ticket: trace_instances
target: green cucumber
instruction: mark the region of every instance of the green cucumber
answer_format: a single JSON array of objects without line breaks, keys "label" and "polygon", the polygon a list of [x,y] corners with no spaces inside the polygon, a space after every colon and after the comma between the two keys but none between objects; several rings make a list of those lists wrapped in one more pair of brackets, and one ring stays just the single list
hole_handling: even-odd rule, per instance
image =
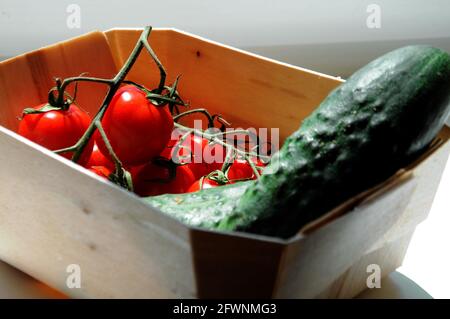
[{"label": "green cucumber", "polygon": [[185,194],[166,194],[157,196],[153,196],[145,198],[146,201],[163,212],[191,226],[200,227],[211,229],[217,229],[220,223],[222,223],[226,216],[231,214],[235,204],[243,194],[245,190],[252,181],[226,185],[219,187],[206,189],[198,192]]},{"label": "green cucumber", "polygon": [[[443,126],[450,109],[450,56],[440,49],[424,46],[409,46],[391,52],[373,61],[355,73],[344,83],[335,89],[303,123],[300,129],[287,138],[279,152],[275,154],[259,180],[245,185],[239,197],[228,197],[227,191],[218,188],[214,193],[226,209],[209,209],[215,201],[197,202],[193,205],[177,205],[177,217],[186,214],[185,220],[189,225],[194,219],[192,211],[205,212],[197,218],[215,221],[202,223],[196,220],[195,225],[205,224],[209,228],[230,231],[242,231],[286,238],[292,236],[305,224],[319,217],[348,198],[384,180],[408,163],[427,147]],[[177,195],[179,200],[189,202],[189,199],[202,193],[208,196],[210,189],[195,194]],[[171,215],[174,208],[160,201],[160,208]],[[213,215],[208,215],[211,210]]]}]

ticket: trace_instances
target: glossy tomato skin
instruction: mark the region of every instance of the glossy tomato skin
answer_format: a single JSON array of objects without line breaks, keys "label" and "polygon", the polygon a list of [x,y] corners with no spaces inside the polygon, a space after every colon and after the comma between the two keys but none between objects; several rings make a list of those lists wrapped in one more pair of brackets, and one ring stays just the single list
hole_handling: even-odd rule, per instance
[{"label": "glossy tomato skin", "polygon": [[167,182],[155,181],[155,179],[160,179],[167,180],[169,177],[169,168],[152,163],[147,164],[134,170],[130,169],[130,173],[132,174],[134,190],[136,194],[143,197],[148,196],[154,196],[167,193],[174,194],[185,193],[189,187],[195,180],[194,175],[190,169],[184,165],[176,167],[176,174],[175,178]]},{"label": "glossy tomato skin", "polygon": [[[118,90],[114,96],[102,120],[102,125],[115,153],[125,166],[133,166],[146,163],[161,153],[169,141],[173,127],[173,119],[167,106],[159,107],[151,103],[146,97],[145,92],[132,85],[125,85]],[[96,133],[95,138],[100,151],[108,158],[110,157],[107,149],[100,135]]]},{"label": "glossy tomato skin", "polygon": [[226,150],[222,145],[216,144],[212,143],[214,144],[208,144],[205,148],[203,154],[203,160],[206,164],[208,168],[208,173],[209,173],[215,170],[221,170],[222,167],[226,157]]},{"label": "glossy tomato skin", "polygon": [[89,168],[95,166],[103,166],[108,168],[112,170],[115,168],[114,163],[104,156],[102,152],[99,149],[96,143],[94,143],[92,152],[90,157],[85,167]]},{"label": "glossy tomato skin", "polygon": [[[76,105],[72,103],[67,110],[54,110],[43,113],[27,114],[23,115],[22,119],[19,124],[18,133],[34,142],[54,151],[75,145],[85,132],[90,124],[91,120],[90,116]],[[85,166],[92,152],[93,144],[92,139],[86,146],[79,160],[79,164]],[[71,160],[73,153],[60,154]],[[42,108],[45,104],[35,107],[36,110]]]},{"label": "glossy tomato skin", "polygon": [[[213,180],[208,178],[207,176],[204,176],[197,180],[189,186],[187,192],[190,193],[196,192],[203,189],[211,188],[220,186],[225,185],[225,184],[221,184]],[[233,184],[233,182],[229,180],[226,184]]]},{"label": "glossy tomato skin", "polygon": [[[236,158],[233,162],[229,168],[227,175],[227,176],[230,180],[251,179],[256,179],[256,175],[254,173],[252,168],[248,162],[244,159],[240,158]],[[253,158],[253,163],[258,167],[264,167],[265,165],[261,160]]]},{"label": "glossy tomato skin", "polygon": [[161,154],[161,156],[167,159],[170,159],[176,163],[185,164],[194,174],[197,179],[209,173],[222,167],[225,156],[225,150],[221,145],[215,144],[209,144],[207,139],[206,139],[194,134],[190,134],[183,142],[181,148],[178,148],[177,154],[175,154],[175,146],[180,137],[175,134],[175,138],[170,140],[167,146]]},{"label": "glossy tomato skin", "polygon": [[171,156],[172,160],[180,164],[186,163],[193,162],[201,163],[202,161],[204,148],[208,145],[208,141],[204,138],[201,137],[194,134],[189,134],[184,140],[181,147],[175,155],[175,149],[176,144],[179,139],[171,139],[167,145],[167,148],[163,152],[165,156]]},{"label": "glossy tomato skin", "polygon": [[187,191],[189,193],[194,192],[205,189],[217,187],[222,185],[215,181],[210,179],[205,176],[206,177],[203,177],[191,184]]},{"label": "glossy tomato skin", "polygon": [[216,169],[212,168],[211,167],[211,166],[207,164],[203,163],[193,163],[189,164],[186,164],[186,166],[190,168],[194,175],[197,180],[203,176],[207,175]]},{"label": "glossy tomato skin", "polygon": [[108,179],[109,176],[111,175],[112,171],[108,168],[104,166],[93,166],[89,168],[89,172],[90,171],[96,174],[101,177]]}]

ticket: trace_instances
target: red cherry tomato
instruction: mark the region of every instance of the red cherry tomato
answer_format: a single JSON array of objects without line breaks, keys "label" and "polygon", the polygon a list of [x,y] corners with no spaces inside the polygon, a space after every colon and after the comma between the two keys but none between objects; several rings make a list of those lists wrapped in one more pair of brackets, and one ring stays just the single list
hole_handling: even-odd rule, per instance
[{"label": "red cherry tomato", "polygon": [[104,156],[102,152],[98,149],[98,147],[96,143],[94,143],[93,150],[88,162],[87,161],[86,167],[91,168],[89,167],[98,166],[103,166],[108,168],[112,170],[115,168],[114,163]]},{"label": "red cherry tomato", "polygon": [[101,177],[108,179],[109,175],[113,172],[110,169],[104,166],[93,166],[89,168],[89,172],[90,171],[96,174]]},{"label": "red cherry tomato", "polygon": [[[66,148],[75,145],[90,125],[91,119],[89,115],[74,104],[71,104],[67,110],[54,110],[42,113],[25,114],[19,124],[18,133],[34,142],[54,151],[55,150]],[[88,161],[92,151],[93,145],[92,139],[85,148],[79,160],[79,164],[84,166]],[[60,154],[69,159],[72,157],[73,153]],[[42,108],[45,104],[35,107],[36,110]]]},{"label": "red cherry tomato", "polygon": [[205,189],[217,187],[222,185],[215,181],[210,179],[205,176],[206,177],[203,177],[191,184],[187,191],[189,193],[194,192]]},{"label": "red cherry tomato", "polygon": [[194,192],[205,189],[212,188],[225,185],[228,184],[233,184],[233,181],[228,181],[225,183],[220,183],[212,179],[207,176],[204,176],[192,183],[187,192]]},{"label": "red cherry tomato", "polygon": [[175,154],[175,147],[177,143],[180,139],[182,135],[177,135],[180,133],[173,133],[174,138],[169,141],[166,147],[160,155],[168,159],[172,159],[176,163],[183,164],[193,162],[202,162],[203,152],[204,149],[208,143],[208,141],[201,137],[194,134],[188,135],[184,140],[182,144],[179,148],[177,154]]},{"label": "red cherry tomato", "polygon": [[[156,106],[146,98],[146,93],[132,85],[125,85],[118,90],[114,96],[102,120],[102,125],[114,151],[124,165],[129,166],[143,164],[147,162],[152,158],[158,156],[166,146],[170,138],[173,127],[173,119],[167,106],[161,107]],[[110,157],[107,149],[100,135],[97,133],[95,139],[101,152],[108,158]]]},{"label": "red cherry tomato", "polygon": [[176,163],[183,164],[189,167],[197,179],[217,169],[221,169],[226,153],[223,146],[216,144],[209,144],[207,139],[206,139],[194,134],[190,134],[183,142],[176,155],[175,152],[175,147],[177,142],[181,136],[174,134],[176,139],[171,139],[165,149],[160,155],[166,159],[170,159]]},{"label": "red cherry tomato", "polygon": [[[227,175],[230,180],[251,179],[256,179],[256,175],[255,175],[253,170],[249,163],[244,159],[240,158],[236,158],[233,162],[229,168],[228,173]],[[256,158],[253,158],[252,160],[256,167],[264,167],[265,165],[262,161]]]},{"label": "red cherry tomato", "polygon": [[198,178],[208,173],[208,165],[203,162],[203,152],[205,148],[208,144],[207,140],[194,134],[191,134],[185,139],[178,149],[177,155],[175,153],[175,149],[177,142],[181,136],[176,137],[176,139],[170,140],[166,148],[161,154],[164,158],[172,160],[174,163],[183,164],[188,167],[193,172],[195,177]]},{"label": "red cherry tomato", "polygon": [[214,170],[213,168],[210,168],[210,166],[204,163],[190,163],[185,165],[186,166],[192,171],[196,179],[197,179],[208,174]]},{"label": "red cherry tomato", "polygon": [[208,144],[205,148],[203,154],[203,162],[207,165],[208,169],[208,173],[209,173],[215,170],[220,170],[222,167],[226,157],[226,150],[222,145],[215,143],[211,144]]},{"label": "red cherry tomato", "polygon": [[152,163],[148,163],[142,167],[134,170],[130,170],[133,180],[134,191],[141,196],[153,196],[167,193],[176,194],[186,192],[189,187],[195,180],[195,178],[191,170],[185,166],[177,166],[175,177],[169,181],[163,181],[169,179],[170,172],[168,168]]}]

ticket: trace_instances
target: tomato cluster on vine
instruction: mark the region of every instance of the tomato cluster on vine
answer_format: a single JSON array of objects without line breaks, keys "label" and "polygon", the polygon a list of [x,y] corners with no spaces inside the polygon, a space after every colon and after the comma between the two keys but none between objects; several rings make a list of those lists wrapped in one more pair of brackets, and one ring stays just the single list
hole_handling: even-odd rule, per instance
[{"label": "tomato cluster on vine", "polygon": [[[224,134],[208,134],[203,131],[182,126],[177,121],[183,116],[196,112],[206,114],[208,121],[208,128],[213,128],[215,118],[220,123],[222,131],[228,123],[221,116],[212,116],[204,109],[193,109],[180,114],[179,107],[186,105],[179,96],[177,91],[178,77],[171,87],[165,85],[166,71],[154,53],[147,41],[152,28],[146,27],[129,58],[113,79],[103,79],[80,76],[56,81],[56,86],[50,90],[48,102],[23,111],[18,127],[19,134],[83,166],[92,172],[130,190],[141,196],[152,196],[167,193],[177,193],[192,192],[249,179],[256,179],[264,164],[255,153],[236,150],[234,146],[224,142]],[[80,81],[98,82],[108,85],[109,89],[97,113],[93,117],[75,104],[76,86],[73,99],[66,91],[67,86],[71,83]],[[161,77],[157,89],[150,90],[137,83],[124,80],[143,47],[149,53],[160,70]]]},{"label": "tomato cluster on vine", "polygon": [[[253,169],[245,159],[237,157],[228,166],[225,177],[221,180],[214,179],[213,172],[222,170],[227,151],[225,147],[193,133],[183,137],[183,133],[174,128],[174,120],[167,106],[159,106],[152,102],[140,88],[129,84],[121,87],[114,95],[101,121],[102,127],[115,154],[125,169],[130,172],[135,192],[141,196],[151,196],[166,193],[180,193],[197,191],[206,188],[214,187],[237,181],[256,178]],[[44,110],[45,105],[40,105],[34,108],[35,112],[24,113],[19,124],[18,133],[27,138],[52,150],[64,149],[76,144],[85,132],[92,120],[89,114],[72,102],[67,108]],[[115,166],[114,161],[100,133],[96,131],[83,152],[78,163],[101,177],[108,178],[114,171]],[[257,167],[265,166],[257,157],[251,158]],[[61,154],[67,158],[71,158],[72,152]]]}]

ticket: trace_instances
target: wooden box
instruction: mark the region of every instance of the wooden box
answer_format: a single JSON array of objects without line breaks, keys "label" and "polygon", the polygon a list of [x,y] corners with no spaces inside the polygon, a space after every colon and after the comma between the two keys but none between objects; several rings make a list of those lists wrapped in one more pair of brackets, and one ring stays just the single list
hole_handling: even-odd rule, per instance
[{"label": "wooden box", "polygon": [[[353,297],[366,287],[367,265],[378,264],[384,276],[400,265],[415,227],[426,218],[450,150],[449,129],[445,127],[428,153],[415,163],[382,184],[357,196],[310,225],[293,238],[286,240],[246,234],[213,232],[188,227],[164,215],[135,196],[105,181],[84,169],[15,134],[22,108],[44,102],[55,76],[64,78],[86,72],[91,76],[112,77],[127,58],[141,31],[120,29],[103,32],[94,32],[0,62],[0,258],[27,273],[72,297],[135,297],[142,298],[191,297],[285,297],[295,298],[332,297]],[[333,77],[268,59],[238,50],[173,29],[156,29],[150,35],[150,43],[169,73],[169,83],[181,73],[180,92],[194,106],[205,107],[215,113],[220,112],[236,127],[279,127],[282,140],[297,128],[300,123],[341,80]],[[142,54],[128,78],[155,88],[158,78],[158,72],[148,55]],[[106,91],[102,85],[80,83],[77,104],[94,113]],[[78,264],[81,270],[81,288],[70,288],[65,284],[68,277],[67,266]]]}]

